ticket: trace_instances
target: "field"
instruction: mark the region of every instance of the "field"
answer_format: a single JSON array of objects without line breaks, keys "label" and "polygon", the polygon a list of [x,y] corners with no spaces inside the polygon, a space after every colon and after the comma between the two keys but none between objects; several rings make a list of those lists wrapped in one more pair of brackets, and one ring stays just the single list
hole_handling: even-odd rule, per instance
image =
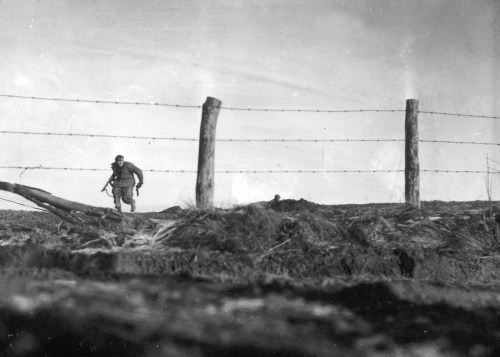
[{"label": "field", "polygon": [[402,204],[319,205],[303,200],[267,201],[226,210],[200,211],[175,207],[160,213],[129,214],[121,224],[82,216],[80,224],[71,225],[46,212],[20,211],[0,211],[0,355],[17,356],[314,356],[500,356],[500,234],[497,220],[498,202],[423,202],[420,210]]}]

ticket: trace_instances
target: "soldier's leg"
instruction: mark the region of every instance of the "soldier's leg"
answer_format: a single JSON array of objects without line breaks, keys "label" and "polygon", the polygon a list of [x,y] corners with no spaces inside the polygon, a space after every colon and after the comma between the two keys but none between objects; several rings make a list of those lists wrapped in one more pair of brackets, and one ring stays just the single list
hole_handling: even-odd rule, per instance
[{"label": "soldier's leg", "polygon": [[121,211],[121,205],[122,191],[120,187],[113,187],[113,191],[112,189],[114,200],[115,207],[120,213]]},{"label": "soldier's leg", "polygon": [[131,212],[134,212],[135,210],[135,201],[133,198],[133,190],[134,186],[128,186],[122,188],[122,199],[126,204],[130,204],[131,206]]}]

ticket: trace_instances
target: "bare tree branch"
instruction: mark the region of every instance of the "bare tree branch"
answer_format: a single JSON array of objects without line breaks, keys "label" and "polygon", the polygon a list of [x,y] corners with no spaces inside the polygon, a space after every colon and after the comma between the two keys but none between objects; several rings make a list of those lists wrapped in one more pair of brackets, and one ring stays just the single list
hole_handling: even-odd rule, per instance
[{"label": "bare tree branch", "polygon": [[11,183],[0,181],[0,190],[8,191],[19,195],[33,202],[39,206],[53,213],[62,219],[73,224],[79,223],[81,219],[74,214],[80,212],[89,216],[98,217],[103,219],[107,219],[119,222],[123,220],[126,216],[126,215],[108,208],[104,208],[96,207],[68,200],[52,195],[52,194],[37,188]]}]

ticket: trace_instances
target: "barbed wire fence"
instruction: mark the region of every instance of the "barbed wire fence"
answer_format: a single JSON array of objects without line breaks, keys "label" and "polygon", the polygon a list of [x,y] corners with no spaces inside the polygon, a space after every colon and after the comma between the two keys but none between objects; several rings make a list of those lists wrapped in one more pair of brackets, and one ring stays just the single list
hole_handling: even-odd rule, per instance
[{"label": "barbed wire fence", "polygon": [[[4,94],[0,94],[0,97],[15,99],[28,100],[85,103],[108,105],[127,105],[193,109],[204,109],[202,105],[189,105],[155,102],[98,100],[74,98],[57,98]],[[93,133],[70,133],[0,130],[0,134],[11,135],[52,136],[99,138],[118,138],[140,140],[200,142],[200,138],[124,135],[117,135]],[[362,143],[407,142],[409,138],[401,139],[333,139],[301,138],[283,139],[241,138],[219,138],[213,140],[219,142],[237,142],[286,143],[290,142],[305,143],[334,143],[338,142],[351,143]],[[330,109],[292,109],[229,107],[220,105],[220,110],[252,112],[302,113],[397,113],[408,112],[408,107],[404,109],[352,109],[348,110]],[[378,169],[376,170],[222,170],[214,171],[215,174],[302,174],[349,173],[382,173],[405,172],[408,170]],[[21,174],[28,170],[52,170],[75,171],[109,171],[109,169],[100,168],[54,167],[40,165],[36,166],[18,165],[14,166],[2,165],[1,169],[23,170]],[[500,174],[500,169],[494,168],[492,164],[500,165],[500,163],[488,157],[485,170],[446,170],[418,169],[418,172],[473,174]],[[436,140],[418,139],[417,143],[429,143],[463,145],[500,146],[500,143],[489,142],[448,140]],[[498,120],[500,116],[494,116],[417,110],[416,113],[432,115],[439,115],[468,118],[478,118]],[[159,173],[199,173],[200,170],[145,169],[144,172]]]}]

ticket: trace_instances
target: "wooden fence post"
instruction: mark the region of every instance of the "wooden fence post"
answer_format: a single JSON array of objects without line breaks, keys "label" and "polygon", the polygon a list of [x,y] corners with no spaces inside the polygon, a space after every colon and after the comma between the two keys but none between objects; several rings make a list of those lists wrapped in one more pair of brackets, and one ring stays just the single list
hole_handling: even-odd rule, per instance
[{"label": "wooden fence post", "polygon": [[406,102],[405,129],[405,199],[406,203],[420,209],[419,180],[418,140],[418,100],[414,99],[408,99]]},{"label": "wooden fence post", "polygon": [[200,129],[198,167],[196,187],[196,205],[198,209],[206,209],[213,208],[214,180],[214,168],[215,148],[216,128],[217,120],[222,101],[208,96],[202,108],[202,117]]}]

